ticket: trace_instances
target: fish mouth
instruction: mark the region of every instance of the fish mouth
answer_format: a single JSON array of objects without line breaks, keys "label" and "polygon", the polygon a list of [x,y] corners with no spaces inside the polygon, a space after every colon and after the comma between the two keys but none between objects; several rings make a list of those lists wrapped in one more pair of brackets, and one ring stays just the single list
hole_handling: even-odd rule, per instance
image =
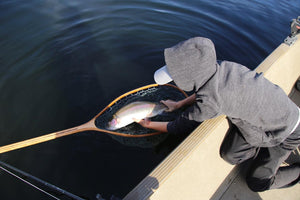
[{"label": "fish mouth", "polygon": [[105,129],[110,130],[116,130],[117,128],[116,127],[111,125],[111,122],[109,122],[105,125]]},{"label": "fish mouth", "polygon": [[117,130],[115,129],[119,129],[117,127],[113,126],[112,126],[108,123],[107,125],[106,123],[105,129],[112,131]]},{"label": "fish mouth", "polygon": [[105,127],[107,130],[116,130],[117,129],[116,124],[117,126],[117,120],[114,115],[113,118],[109,121],[107,123]]}]

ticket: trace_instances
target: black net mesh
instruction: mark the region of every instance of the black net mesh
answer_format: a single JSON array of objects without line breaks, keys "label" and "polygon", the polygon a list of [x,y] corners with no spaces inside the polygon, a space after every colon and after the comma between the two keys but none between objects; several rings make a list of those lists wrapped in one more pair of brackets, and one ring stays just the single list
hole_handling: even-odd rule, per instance
[{"label": "black net mesh", "polygon": [[[176,88],[166,85],[161,86],[156,86],[141,90],[129,95],[122,98],[116,102],[108,109],[104,112],[97,118],[95,123],[98,128],[102,129],[106,129],[108,123],[112,118],[114,113],[115,113],[121,108],[130,103],[137,101],[143,101],[158,102],[169,99],[176,101],[181,100],[185,98],[184,94]],[[149,147],[155,146],[165,139],[169,134],[164,133],[162,134],[139,138],[132,138],[113,135],[109,135],[123,144],[132,146]],[[156,132],[158,132],[153,130],[145,128],[136,123],[133,123],[129,125],[120,129],[116,130],[116,132],[134,135],[141,135]],[[152,121],[171,121],[175,119],[179,116],[182,110],[178,110],[173,112],[165,112],[160,115],[151,118]]]},{"label": "black net mesh", "polygon": [[[137,101],[141,101],[160,102],[161,100],[165,100],[169,99],[177,101],[185,98],[184,94],[176,88],[170,86],[165,85],[161,86],[151,87],[150,88],[143,90],[137,92],[124,97],[119,100],[103,113],[96,119],[96,126],[101,129],[106,129],[108,122],[112,119],[113,115],[121,108],[130,103]],[[122,133],[134,135],[139,135],[156,132],[145,128],[136,123],[133,123],[129,125],[120,129],[116,130],[117,132]],[[160,115],[154,117],[150,120],[157,121],[170,121],[175,119],[179,115],[181,111],[180,110],[173,112],[165,112]]]}]

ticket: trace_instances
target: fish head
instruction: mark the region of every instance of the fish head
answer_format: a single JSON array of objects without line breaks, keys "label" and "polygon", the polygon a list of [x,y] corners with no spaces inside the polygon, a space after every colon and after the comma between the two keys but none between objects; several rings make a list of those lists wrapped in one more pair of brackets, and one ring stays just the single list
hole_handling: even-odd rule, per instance
[{"label": "fish head", "polygon": [[107,129],[111,130],[115,130],[120,128],[119,125],[119,119],[115,116],[114,116],[111,121],[108,122]]}]

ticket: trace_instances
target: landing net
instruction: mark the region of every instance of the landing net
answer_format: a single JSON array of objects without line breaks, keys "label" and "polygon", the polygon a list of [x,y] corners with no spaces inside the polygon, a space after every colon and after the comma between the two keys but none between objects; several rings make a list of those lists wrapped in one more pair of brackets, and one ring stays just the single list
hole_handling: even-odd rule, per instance
[{"label": "landing net", "polygon": [[[95,121],[95,125],[100,129],[106,130],[108,132],[107,126],[108,122],[112,119],[114,114],[120,109],[130,103],[137,101],[141,101],[160,102],[161,100],[165,100],[170,99],[176,101],[184,99],[187,96],[184,92],[175,86],[170,84],[162,85],[153,84],[153,85],[146,86],[132,91],[125,94],[121,96],[114,101],[110,104],[97,116]],[[157,132],[156,131],[149,129],[143,127],[137,123],[133,123],[115,131],[116,132],[131,135],[146,135]],[[165,112],[160,115],[151,118],[152,121],[171,121],[175,119],[179,116],[182,110],[178,110],[173,112]]]}]

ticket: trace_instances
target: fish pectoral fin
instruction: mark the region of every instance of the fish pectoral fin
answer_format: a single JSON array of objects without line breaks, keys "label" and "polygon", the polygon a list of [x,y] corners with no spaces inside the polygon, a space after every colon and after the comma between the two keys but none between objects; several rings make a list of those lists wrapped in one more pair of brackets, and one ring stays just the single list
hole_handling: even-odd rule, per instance
[{"label": "fish pectoral fin", "polygon": [[132,118],[133,121],[137,123],[138,123],[143,119]]},{"label": "fish pectoral fin", "polygon": [[143,120],[148,121],[150,121],[149,117],[144,117],[146,118],[139,119],[133,118],[133,121],[137,123],[139,123]]}]

